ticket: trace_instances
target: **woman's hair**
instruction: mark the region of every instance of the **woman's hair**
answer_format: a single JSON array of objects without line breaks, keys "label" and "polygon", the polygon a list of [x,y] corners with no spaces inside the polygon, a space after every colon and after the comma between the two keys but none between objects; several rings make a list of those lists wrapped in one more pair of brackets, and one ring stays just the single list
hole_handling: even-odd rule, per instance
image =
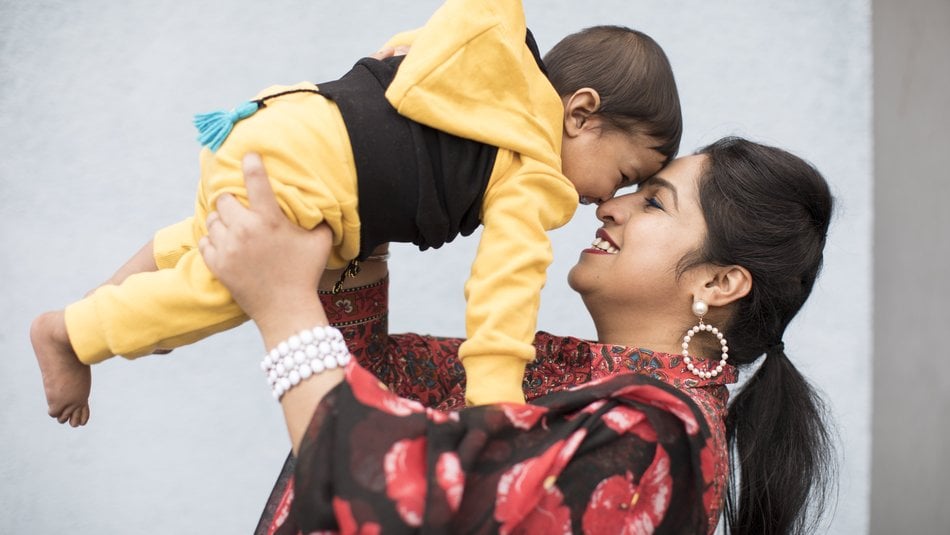
[{"label": "woman's hair", "polygon": [[597,90],[602,103],[596,114],[614,127],[635,134],[643,134],[660,140],[660,145],[653,148],[665,156],[667,162],[671,161],[678,151],[682,133],[682,116],[678,94],[671,66],[663,50],[654,40],[644,33],[621,26],[595,26],[570,35],[561,40],[543,58],[550,81],[560,96],[565,96],[585,87]]},{"label": "woman's hair", "polygon": [[680,272],[703,263],[744,266],[751,274],[752,284],[749,294],[735,303],[731,319],[724,325],[728,332],[730,361],[742,367],[767,354],[764,362],[731,402],[726,423],[730,449],[731,476],[725,504],[725,523],[729,533],[761,535],[810,532],[822,514],[827,497],[832,493],[835,470],[834,450],[823,401],[787,357],[782,340],[786,328],[810,294],[821,267],[834,200],[824,179],[816,169],[801,159],[782,150],[737,138],[724,138],[698,151],[707,157],[699,188],[700,202],[707,226],[706,243],[680,263]]}]

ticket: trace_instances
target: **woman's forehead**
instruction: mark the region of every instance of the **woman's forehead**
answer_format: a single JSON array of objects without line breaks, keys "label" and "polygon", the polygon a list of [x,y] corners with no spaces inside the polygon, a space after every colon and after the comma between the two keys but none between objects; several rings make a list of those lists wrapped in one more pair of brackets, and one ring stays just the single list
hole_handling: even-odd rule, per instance
[{"label": "woman's forehead", "polygon": [[[695,198],[698,190],[699,179],[704,170],[706,161],[708,157],[705,155],[689,155],[676,158],[667,166],[656,174],[656,176],[672,186],[677,190],[678,194],[687,198]],[[648,185],[649,179],[642,185]]]}]

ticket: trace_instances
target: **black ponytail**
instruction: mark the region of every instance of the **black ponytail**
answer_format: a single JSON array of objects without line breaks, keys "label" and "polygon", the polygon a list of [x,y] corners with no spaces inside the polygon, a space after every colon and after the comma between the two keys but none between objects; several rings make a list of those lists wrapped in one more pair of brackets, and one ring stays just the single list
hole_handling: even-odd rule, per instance
[{"label": "black ponytail", "polygon": [[749,379],[730,405],[727,421],[727,436],[733,458],[731,462],[732,476],[726,499],[725,513],[728,532],[734,534],[813,533],[829,497],[830,479],[835,470],[831,436],[825,424],[826,406],[782,350],[769,354],[754,375]]},{"label": "black ponytail", "polygon": [[681,271],[702,263],[743,266],[751,273],[753,284],[748,295],[736,303],[726,327],[730,343],[730,361],[744,368],[768,352],[766,359],[731,402],[727,419],[731,475],[726,497],[725,524],[728,533],[761,535],[811,532],[825,508],[835,473],[834,452],[823,401],[787,357],[781,340],[787,325],[801,308],[810,293],[822,265],[824,245],[834,203],[825,179],[811,165],[785,151],[736,138],[725,138],[699,151],[708,157],[700,186],[700,202],[707,225],[707,240],[698,252],[683,259]]}]

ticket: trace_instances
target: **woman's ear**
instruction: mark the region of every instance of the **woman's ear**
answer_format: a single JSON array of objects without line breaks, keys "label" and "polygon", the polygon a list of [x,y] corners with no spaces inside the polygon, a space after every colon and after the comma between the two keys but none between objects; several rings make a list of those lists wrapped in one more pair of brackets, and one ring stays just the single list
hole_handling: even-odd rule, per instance
[{"label": "woman's ear", "polygon": [[742,299],[751,291],[752,283],[752,277],[748,270],[741,266],[734,265],[732,266],[713,266],[709,267],[704,277],[705,281],[702,289],[695,294],[697,299],[702,299],[711,307],[723,307]]},{"label": "woman's ear", "polygon": [[575,137],[581,133],[585,127],[589,128],[591,125],[590,120],[591,116],[599,110],[601,102],[600,97],[597,91],[591,88],[580,88],[572,94],[563,98],[564,104],[564,128],[565,134],[569,137]]}]

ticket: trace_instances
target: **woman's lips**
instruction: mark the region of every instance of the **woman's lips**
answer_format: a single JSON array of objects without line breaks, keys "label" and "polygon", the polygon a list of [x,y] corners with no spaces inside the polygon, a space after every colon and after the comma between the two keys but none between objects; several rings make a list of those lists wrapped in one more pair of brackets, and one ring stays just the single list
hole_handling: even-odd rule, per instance
[{"label": "woman's lips", "polygon": [[592,243],[591,247],[584,250],[584,252],[595,254],[617,254],[620,249],[605,230],[602,228],[597,231],[596,236]]},{"label": "woman's lips", "polygon": [[619,251],[620,247],[613,241],[605,229],[599,228],[596,233],[597,237],[605,241],[610,245],[615,248]]}]

